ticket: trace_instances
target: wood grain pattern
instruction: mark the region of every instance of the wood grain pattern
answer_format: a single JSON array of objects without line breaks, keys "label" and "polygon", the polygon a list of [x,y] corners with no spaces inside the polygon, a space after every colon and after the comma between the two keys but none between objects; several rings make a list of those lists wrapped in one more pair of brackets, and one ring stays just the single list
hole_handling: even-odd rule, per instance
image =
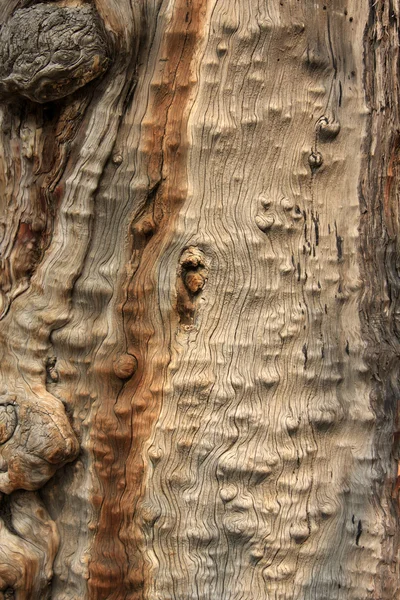
[{"label": "wood grain pattern", "polygon": [[0,59],[20,13],[86,15],[96,31],[95,52],[80,41],[85,29],[77,28],[77,47],[100,69],[76,73],[74,59],[49,70],[70,84],[37,86],[34,80],[18,91],[4,85],[4,60],[0,65],[0,83],[7,98],[0,106],[0,492],[0,598],[70,600],[390,600],[399,595],[398,469],[398,135],[397,80],[399,8],[395,2],[261,0],[67,0],[48,2],[6,0],[0,7]]},{"label": "wood grain pattern", "polygon": [[[359,185],[362,146],[366,132],[367,109],[363,90],[363,32],[368,13],[356,3],[346,4],[346,10],[321,5],[229,3],[222,0],[214,3],[206,51],[202,60],[198,95],[190,123],[189,197],[182,210],[172,249],[161,259],[160,270],[165,281],[182,246],[199,246],[212,263],[194,328],[177,328],[172,345],[172,358],[165,384],[163,408],[151,439],[149,455],[158,457],[149,471],[145,501],[155,516],[147,528],[147,555],[151,576],[149,598],[314,598],[365,598],[373,589],[383,533],[371,497],[374,418],[369,399],[369,372],[362,358],[364,348],[358,311],[363,287],[358,263]],[[165,303],[163,322],[172,323],[170,307]]]}]

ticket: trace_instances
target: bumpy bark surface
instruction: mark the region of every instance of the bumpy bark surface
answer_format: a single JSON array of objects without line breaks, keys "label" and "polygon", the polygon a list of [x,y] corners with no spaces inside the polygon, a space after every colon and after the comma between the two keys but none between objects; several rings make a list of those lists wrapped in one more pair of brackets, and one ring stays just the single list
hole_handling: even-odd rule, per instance
[{"label": "bumpy bark surface", "polygon": [[0,217],[0,383],[0,598],[70,600],[392,600],[400,595],[398,505],[399,246],[398,237],[399,117],[397,105],[399,2],[262,0],[109,0],[48,2],[6,0],[0,7]]}]

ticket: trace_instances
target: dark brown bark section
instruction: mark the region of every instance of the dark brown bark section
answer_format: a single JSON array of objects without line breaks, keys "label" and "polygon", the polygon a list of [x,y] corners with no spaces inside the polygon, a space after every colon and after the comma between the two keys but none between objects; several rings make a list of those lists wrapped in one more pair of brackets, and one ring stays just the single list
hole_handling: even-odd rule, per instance
[{"label": "dark brown bark section", "polygon": [[386,531],[382,551],[382,561],[376,576],[373,598],[381,600],[397,598],[400,590],[398,561],[399,539],[398,523],[399,509],[399,496],[396,478],[400,456],[398,446],[400,424],[399,420],[400,332],[399,226],[400,124],[398,103],[399,53],[399,7],[397,1],[383,1],[371,2],[370,18],[365,35],[365,84],[367,105],[370,111],[367,140],[360,188],[361,214],[361,267],[365,288],[361,312],[364,335],[367,344],[366,357],[373,381],[373,392],[371,400],[377,417],[374,469],[376,509],[377,513],[384,514]]}]

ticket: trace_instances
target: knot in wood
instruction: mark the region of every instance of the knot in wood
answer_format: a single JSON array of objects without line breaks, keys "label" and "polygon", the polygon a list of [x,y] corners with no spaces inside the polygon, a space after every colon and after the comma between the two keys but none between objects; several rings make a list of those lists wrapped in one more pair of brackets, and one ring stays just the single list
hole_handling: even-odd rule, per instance
[{"label": "knot in wood", "polygon": [[79,445],[68,419],[63,404],[55,397],[43,390],[40,396],[25,394],[21,392],[15,400],[10,396],[0,396],[0,493],[9,494],[18,489],[35,490],[43,486],[53,475],[58,468],[75,459],[79,451]]},{"label": "knot in wood", "polygon": [[316,151],[312,151],[308,158],[308,161],[312,171],[313,171],[319,168],[323,164],[323,160],[322,155],[318,152]]},{"label": "knot in wood", "polygon": [[181,276],[188,292],[193,295],[198,294],[203,288],[207,280],[208,269],[206,267],[203,253],[198,248],[190,247],[183,254],[181,258]]},{"label": "knot in wood", "polygon": [[319,137],[322,141],[330,141],[337,137],[340,131],[340,123],[337,121],[329,121],[327,117],[321,117],[317,123],[317,130]]},{"label": "knot in wood", "polygon": [[134,375],[138,367],[137,359],[132,355],[126,354],[119,357],[114,364],[114,372],[117,377],[123,380],[128,379]]},{"label": "knot in wood", "polygon": [[39,4],[31,8],[17,10],[11,18],[5,23],[0,32],[0,97],[7,98],[20,95],[39,103],[43,103],[56,100],[70,94],[105,72],[109,64],[109,49],[105,32],[95,11],[90,6],[78,7],[62,7],[52,4]]}]

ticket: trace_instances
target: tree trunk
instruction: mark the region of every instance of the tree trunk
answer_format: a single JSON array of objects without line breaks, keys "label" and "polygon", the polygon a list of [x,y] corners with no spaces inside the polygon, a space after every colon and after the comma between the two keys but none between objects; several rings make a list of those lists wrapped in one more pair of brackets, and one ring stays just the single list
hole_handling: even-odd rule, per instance
[{"label": "tree trunk", "polygon": [[398,181],[400,176],[398,80],[399,0],[281,0],[66,0],[42,3],[25,0],[3,0],[0,10],[0,200],[1,204],[0,341],[0,598],[22,600],[392,600],[400,594],[397,458],[398,432],[400,294]]}]

